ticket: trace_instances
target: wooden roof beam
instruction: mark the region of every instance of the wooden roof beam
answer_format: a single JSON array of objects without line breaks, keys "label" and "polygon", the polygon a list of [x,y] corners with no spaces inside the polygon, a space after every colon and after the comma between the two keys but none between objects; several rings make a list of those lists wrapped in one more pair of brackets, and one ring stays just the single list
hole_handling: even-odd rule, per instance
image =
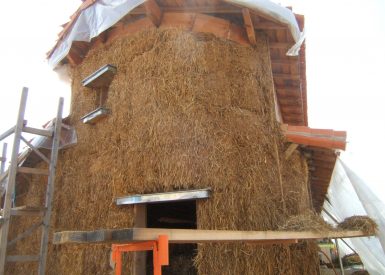
[{"label": "wooden roof beam", "polygon": [[146,14],[150,19],[153,23],[154,25],[158,27],[160,25],[162,18],[162,14],[163,14],[161,9],[157,3],[156,0],[147,0],[144,4]]},{"label": "wooden roof beam", "polygon": [[[184,13],[193,13],[214,14],[241,14],[242,12],[241,8],[235,7],[236,6],[222,5],[224,6],[219,5],[215,5],[213,6],[188,6],[172,7],[160,6],[160,8],[163,12]],[[134,15],[139,15],[146,14],[146,11],[141,5],[130,12],[129,14]]]},{"label": "wooden roof beam", "polygon": [[245,8],[243,8],[242,11],[243,16],[244,24],[250,44],[255,46],[257,42],[255,31],[251,17],[249,9]]}]

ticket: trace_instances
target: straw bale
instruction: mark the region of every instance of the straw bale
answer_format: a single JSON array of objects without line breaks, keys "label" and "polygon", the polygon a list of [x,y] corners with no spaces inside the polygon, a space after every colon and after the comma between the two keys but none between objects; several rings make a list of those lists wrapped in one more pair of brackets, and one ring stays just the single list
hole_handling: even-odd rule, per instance
[{"label": "straw bale", "polygon": [[360,230],[369,235],[375,235],[377,230],[378,230],[378,226],[375,221],[373,221],[370,217],[366,216],[353,216],[345,219],[345,220],[338,224],[337,228],[343,230]]},{"label": "straw bale", "polygon": [[[53,231],[129,227],[133,225],[133,207],[115,207],[114,198],[130,194],[212,187],[211,199],[196,202],[198,229],[275,230],[291,216],[299,214],[310,206],[307,188],[307,165],[300,153],[296,151],[289,160],[284,159],[285,140],[278,124],[275,120],[271,71],[267,42],[261,33],[256,47],[244,46],[206,34],[198,34],[175,29],[155,29],[141,32],[90,51],[82,63],[73,70],[72,99],[70,124],[75,126],[78,134],[78,145],[60,153],[52,225]],[[252,244],[199,244],[195,263],[199,274],[268,274],[292,274],[317,274],[318,263],[316,250],[311,242],[288,246],[259,246]],[[109,246],[67,246],[50,247],[48,274],[108,274],[111,270],[108,263]],[[92,126],[81,124],[80,118],[97,107],[96,91],[81,86],[81,80],[105,64],[114,64],[119,69],[109,88],[106,104],[112,115]],[[125,263],[127,271],[131,263],[129,258]]]}]

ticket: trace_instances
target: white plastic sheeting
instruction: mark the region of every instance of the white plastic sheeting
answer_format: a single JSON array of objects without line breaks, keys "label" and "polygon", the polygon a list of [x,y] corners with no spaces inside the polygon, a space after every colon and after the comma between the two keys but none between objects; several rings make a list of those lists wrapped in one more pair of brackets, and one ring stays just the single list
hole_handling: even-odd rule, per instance
[{"label": "white plastic sheeting", "polygon": [[[51,67],[56,67],[59,63],[69,52],[73,41],[89,41],[116,23],[128,13],[138,6],[145,2],[145,0],[99,0],[94,4],[82,11],[68,34],[62,40],[50,57],[48,62]],[[301,33],[294,15],[290,10],[268,0],[227,0],[227,2],[243,6],[256,11],[269,17],[272,17],[278,21],[288,26],[296,44],[288,51],[287,55],[297,55],[305,38],[304,33]]]},{"label": "white plastic sheeting", "polygon": [[294,15],[292,11],[268,0],[226,0],[227,2],[235,4],[246,7],[252,10],[254,10],[273,18],[278,21],[288,26],[290,30],[294,40],[296,42],[287,53],[287,55],[292,56],[297,56],[299,52],[301,46],[305,38],[305,31],[301,33]]},{"label": "white plastic sheeting", "polygon": [[145,2],[145,0],[99,0],[87,9],[83,10],[72,27],[70,32],[64,37],[58,46],[51,55],[48,61],[49,65],[54,68],[69,52],[73,41],[89,41],[116,23],[129,12],[141,4]]},{"label": "white plastic sheeting", "polygon": [[[336,163],[328,193],[329,202],[325,201],[324,206],[325,210],[332,214],[339,222],[348,217],[355,215],[367,215],[377,222],[379,226],[378,237],[344,239],[358,252],[366,268],[371,275],[381,275],[385,274],[385,254],[380,242],[383,242],[385,235],[385,206],[361,179],[356,175],[339,159]],[[326,215],[323,216],[328,219]]]}]

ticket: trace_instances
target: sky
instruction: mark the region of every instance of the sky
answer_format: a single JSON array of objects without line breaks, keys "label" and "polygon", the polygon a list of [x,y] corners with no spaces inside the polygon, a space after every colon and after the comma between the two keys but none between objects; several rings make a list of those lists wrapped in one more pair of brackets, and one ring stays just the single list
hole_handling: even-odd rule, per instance
[{"label": "sky", "polygon": [[[385,110],[384,80],[385,48],[385,0],[326,0],[320,1],[298,0],[282,0],[276,2],[293,7],[293,11],[305,15],[307,55],[308,107],[309,126],[315,128],[324,128],[338,130],[346,130],[348,134],[348,144],[346,152],[342,153],[342,158],[385,202],[385,178],[382,172],[385,167]],[[68,21],[69,17],[80,4],[81,0],[41,0],[25,1],[6,1],[2,3],[0,21],[0,58],[1,62],[0,71],[1,86],[0,107],[0,134],[15,124],[21,90],[24,85],[30,89],[26,115],[29,125],[39,127],[55,115],[59,96],[64,96],[66,115],[69,111],[70,93],[70,85],[59,80],[58,76],[46,63],[45,54],[53,46],[58,33],[61,29],[60,25]]]}]

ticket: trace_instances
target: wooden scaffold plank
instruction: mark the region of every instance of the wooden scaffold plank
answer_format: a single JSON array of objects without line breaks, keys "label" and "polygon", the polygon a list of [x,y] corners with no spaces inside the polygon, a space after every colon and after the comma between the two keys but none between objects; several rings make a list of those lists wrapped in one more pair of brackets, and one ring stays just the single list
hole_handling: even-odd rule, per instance
[{"label": "wooden scaffold plank", "polygon": [[347,238],[368,236],[361,231],[338,231],[320,232],[304,231],[300,232],[288,231],[241,231],[219,230],[205,230],[183,229],[140,228],[127,228],[125,229],[105,229],[93,231],[67,231],[55,233],[53,240],[54,244],[77,243],[119,243],[157,240],[159,235],[167,235],[170,243],[199,243],[222,242],[246,242],[263,243],[267,241],[271,243],[279,243],[298,240],[307,240],[327,238]]}]

